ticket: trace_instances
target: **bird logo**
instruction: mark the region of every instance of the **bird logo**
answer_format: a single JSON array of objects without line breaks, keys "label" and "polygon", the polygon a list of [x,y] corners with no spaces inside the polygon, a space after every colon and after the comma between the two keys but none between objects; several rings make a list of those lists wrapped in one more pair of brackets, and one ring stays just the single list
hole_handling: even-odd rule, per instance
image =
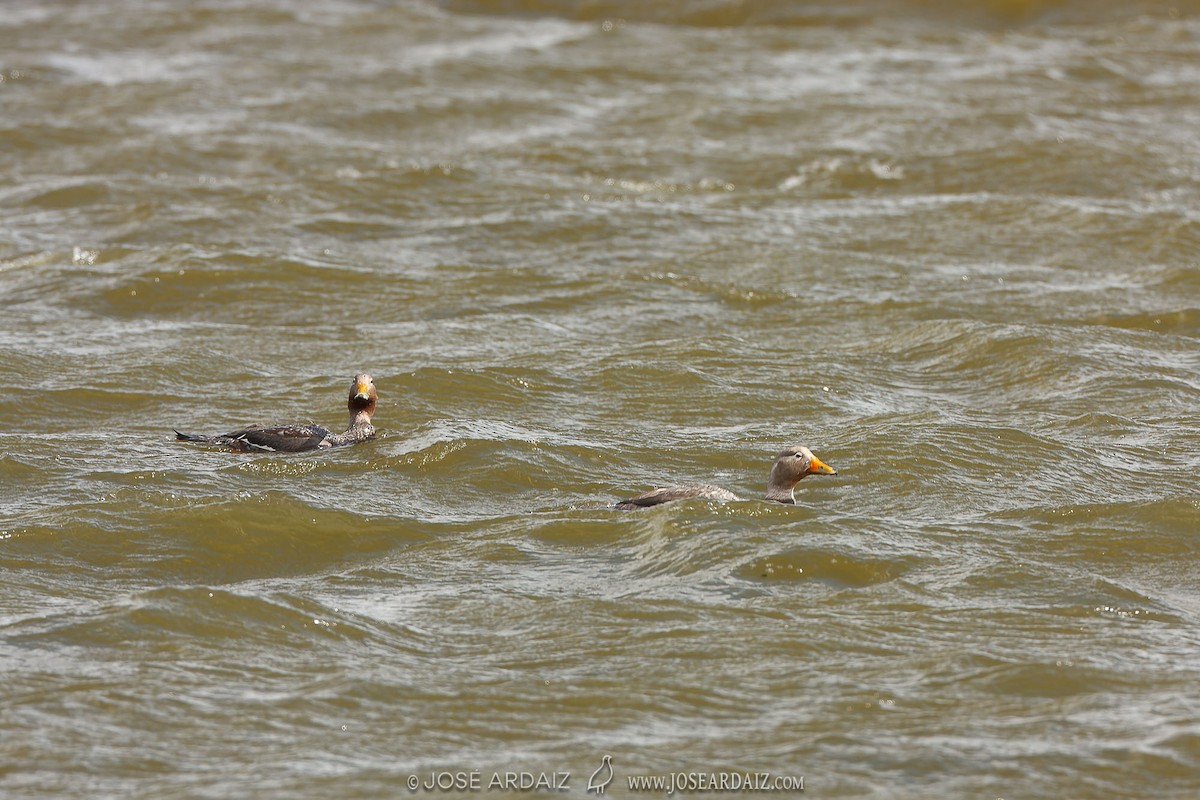
[{"label": "bird logo", "polygon": [[589,778],[587,789],[588,793],[594,792],[598,795],[604,795],[606,788],[613,779],[613,769],[611,763],[611,755],[607,754],[603,756],[601,766],[596,769]]}]

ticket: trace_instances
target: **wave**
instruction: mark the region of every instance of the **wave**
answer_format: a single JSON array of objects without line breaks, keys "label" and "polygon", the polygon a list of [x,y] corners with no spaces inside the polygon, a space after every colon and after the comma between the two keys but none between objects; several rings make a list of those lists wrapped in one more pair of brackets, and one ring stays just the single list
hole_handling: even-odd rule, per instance
[{"label": "wave", "polygon": [[[918,19],[944,24],[967,24],[992,27],[1028,24],[1076,24],[1129,19],[1147,15],[1169,13],[1164,4],[1145,0],[1131,2],[1087,0],[928,0],[854,0],[850,2],[806,2],[802,0],[671,0],[649,3],[638,0],[439,0],[438,5],[452,12],[516,17],[555,16],[573,20],[614,20],[717,28],[762,25],[790,27],[826,25],[861,25],[881,20]],[[1200,8],[1195,2],[1170,3],[1171,7],[1186,14]]]}]

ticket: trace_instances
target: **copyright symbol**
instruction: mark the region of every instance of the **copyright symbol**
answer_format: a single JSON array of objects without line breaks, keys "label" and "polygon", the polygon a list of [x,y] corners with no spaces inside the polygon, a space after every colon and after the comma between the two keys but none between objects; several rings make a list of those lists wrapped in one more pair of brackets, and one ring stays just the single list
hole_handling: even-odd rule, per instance
[{"label": "copyright symbol", "polygon": [[420,783],[418,776],[414,775],[410,775],[407,782],[410,790],[415,792],[419,789]]}]

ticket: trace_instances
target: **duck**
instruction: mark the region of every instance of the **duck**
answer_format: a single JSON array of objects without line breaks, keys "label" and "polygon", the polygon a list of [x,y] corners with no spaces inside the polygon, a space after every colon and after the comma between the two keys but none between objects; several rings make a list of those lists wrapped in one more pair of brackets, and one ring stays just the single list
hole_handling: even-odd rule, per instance
[{"label": "duck", "polygon": [[[794,491],[797,483],[809,475],[838,475],[837,470],[822,461],[805,446],[790,446],[777,453],[769,475],[768,486],[763,500],[787,504],[795,504]],[[654,489],[617,503],[615,509],[628,510],[649,507],[682,499],[697,498],[724,501],[735,501],[743,499],[727,489],[709,484],[692,484]]]},{"label": "duck", "polygon": [[344,433],[335,433],[315,424],[297,424],[273,426],[253,426],[214,436],[189,434],[174,430],[176,440],[223,447],[235,452],[304,452],[354,444],[373,438],[376,432],[372,422],[378,398],[373,379],[369,374],[359,373],[351,380],[348,399],[349,425]]}]

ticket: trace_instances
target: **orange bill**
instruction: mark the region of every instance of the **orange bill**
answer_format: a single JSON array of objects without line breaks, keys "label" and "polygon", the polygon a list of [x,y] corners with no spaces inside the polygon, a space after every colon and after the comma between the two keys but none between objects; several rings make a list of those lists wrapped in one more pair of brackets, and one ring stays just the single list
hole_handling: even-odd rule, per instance
[{"label": "orange bill", "polygon": [[808,473],[813,474],[827,474],[834,475],[838,474],[837,470],[826,464],[814,455],[809,463]]}]

